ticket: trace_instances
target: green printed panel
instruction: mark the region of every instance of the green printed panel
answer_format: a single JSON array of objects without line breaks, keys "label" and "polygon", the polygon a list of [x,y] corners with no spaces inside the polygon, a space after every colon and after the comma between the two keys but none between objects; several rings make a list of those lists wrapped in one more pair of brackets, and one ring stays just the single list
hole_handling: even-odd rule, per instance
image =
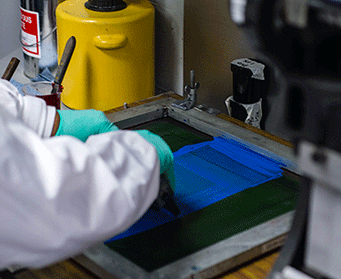
[{"label": "green printed panel", "polygon": [[213,140],[213,137],[196,130],[188,126],[174,120],[170,118],[166,118],[161,120],[155,121],[135,127],[134,126],[134,130],[139,129],[137,130],[145,129],[149,130],[149,131],[158,135],[164,139],[170,147],[173,152],[177,151],[183,146],[195,144],[200,143],[206,141]]},{"label": "green printed panel", "polygon": [[281,177],[253,188],[243,191],[184,217],[142,233],[108,243],[107,246],[116,251],[136,264],[148,271],[154,270],[218,242],[236,234],[244,231],[278,216],[293,210],[295,207],[299,187],[299,183],[286,177]]},{"label": "green printed panel", "polygon": [[[147,231],[108,243],[106,245],[147,271],[152,271],[232,236],[293,210],[297,200],[300,184],[292,179],[284,176],[233,195],[181,218]],[[165,118],[135,127],[132,129],[147,129],[161,136],[170,146],[173,152],[186,145],[194,144],[213,139],[213,138],[169,118]]]}]

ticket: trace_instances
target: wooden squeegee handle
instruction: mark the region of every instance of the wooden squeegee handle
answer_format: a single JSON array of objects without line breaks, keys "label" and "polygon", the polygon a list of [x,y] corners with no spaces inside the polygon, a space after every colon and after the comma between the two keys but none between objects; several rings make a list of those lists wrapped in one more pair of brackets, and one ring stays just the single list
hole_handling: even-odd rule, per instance
[{"label": "wooden squeegee handle", "polygon": [[2,79],[8,80],[9,81],[12,77],[14,73],[17,68],[20,61],[20,60],[15,57],[13,57],[7,67],[2,77]]},{"label": "wooden squeegee handle", "polygon": [[75,48],[76,40],[74,36],[73,36],[69,38],[67,42],[61,58],[59,66],[58,65],[56,76],[54,82],[60,84],[61,84],[65,74],[70,61]]}]

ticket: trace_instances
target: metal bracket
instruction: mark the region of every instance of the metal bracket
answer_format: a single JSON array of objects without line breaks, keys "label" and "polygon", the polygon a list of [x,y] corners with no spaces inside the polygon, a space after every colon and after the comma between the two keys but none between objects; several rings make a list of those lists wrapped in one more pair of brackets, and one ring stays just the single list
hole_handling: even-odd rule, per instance
[{"label": "metal bracket", "polygon": [[193,70],[191,70],[190,75],[191,84],[190,86],[188,85],[185,86],[184,90],[188,95],[188,97],[184,100],[178,100],[173,103],[171,105],[179,108],[183,110],[188,110],[193,108],[196,104],[197,99],[197,95],[196,92],[200,85],[199,82],[195,82],[195,71]]}]

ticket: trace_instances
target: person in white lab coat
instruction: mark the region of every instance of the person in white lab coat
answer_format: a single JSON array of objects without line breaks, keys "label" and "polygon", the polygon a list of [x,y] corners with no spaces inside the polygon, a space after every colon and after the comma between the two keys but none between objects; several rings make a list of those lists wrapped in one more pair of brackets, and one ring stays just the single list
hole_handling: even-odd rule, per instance
[{"label": "person in white lab coat", "polygon": [[[106,240],[122,232],[134,223],[146,212],[158,195],[160,174],[173,166],[172,153],[166,143],[157,136],[147,132],[121,131],[106,119],[87,122],[86,117],[75,113],[76,117],[72,116],[73,112],[59,115],[54,107],[47,106],[43,100],[34,97],[22,96],[11,83],[0,79],[0,270],[15,264],[25,267],[42,267],[76,254],[97,242]],[[93,110],[92,115],[105,115]],[[84,130],[84,121],[89,128]],[[60,136],[51,137],[55,133]]]}]

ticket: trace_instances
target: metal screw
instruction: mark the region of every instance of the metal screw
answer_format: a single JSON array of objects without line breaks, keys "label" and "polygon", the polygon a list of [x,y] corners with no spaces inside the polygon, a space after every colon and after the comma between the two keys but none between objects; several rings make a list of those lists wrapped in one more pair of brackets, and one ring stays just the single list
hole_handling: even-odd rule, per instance
[{"label": "metal screw", "polygon": [[194,271],[198,270],[198,267],[197,266],[193,266],[190,268]]},{"label": "metal screw", "polygon": [[319,151],[315,151],[312,155],[312,160],[319,164],[325,164],[327,161],[327,157],[323,152],[318,150]]},{"label": "metal screw", "polygon": [[167,106],[163,106],[162,108],[163,112],[163,117],[168,117],[168,110]]}]

